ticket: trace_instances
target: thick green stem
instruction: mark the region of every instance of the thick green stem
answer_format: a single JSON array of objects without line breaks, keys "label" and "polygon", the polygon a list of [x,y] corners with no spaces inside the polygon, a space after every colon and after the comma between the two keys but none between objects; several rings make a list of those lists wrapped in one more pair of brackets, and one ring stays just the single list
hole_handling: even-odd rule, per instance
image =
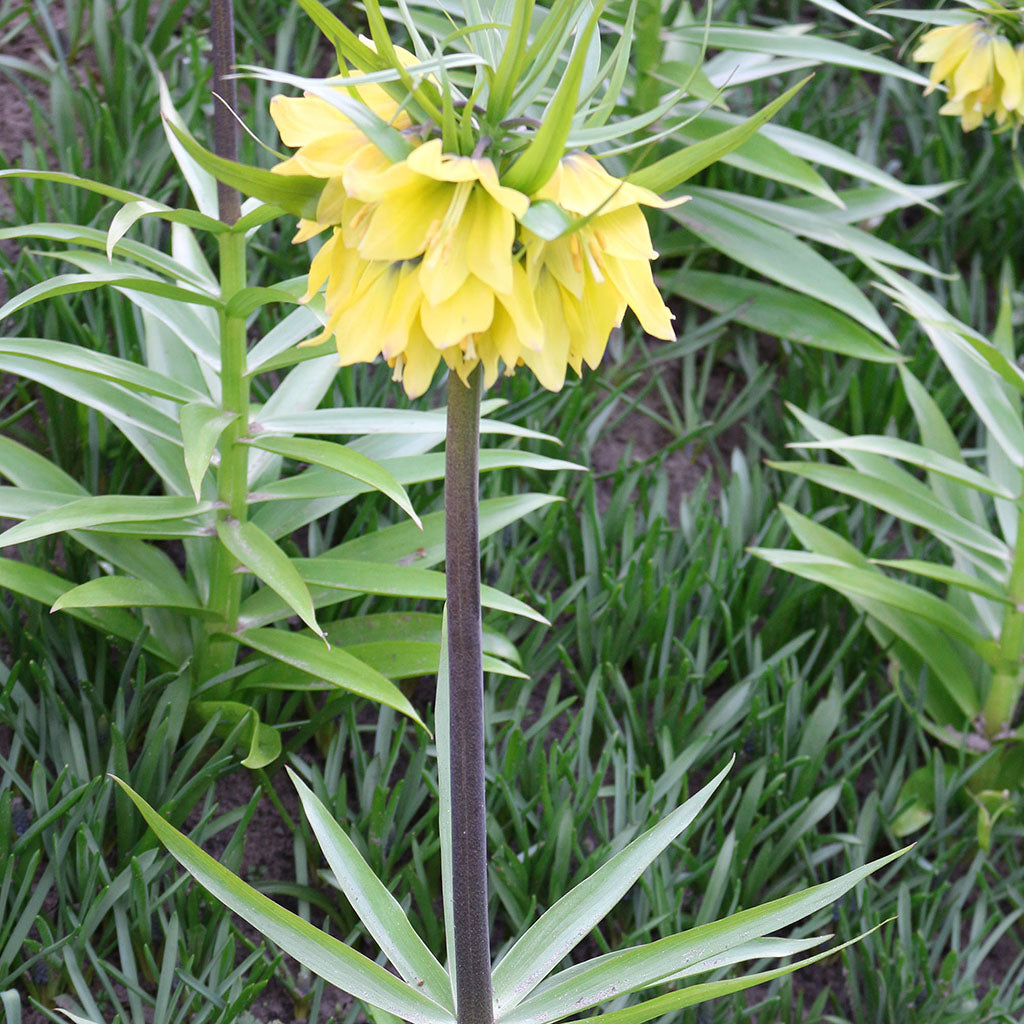
[{"label": "thick green stem", "polygon": [[[224,431],[219,441],[220,463],[217,476],[220,520],[247,518],[248,449],[238,441],[247,432],[249,411],[249,383],[246,373],[247,338],[245,318],[219,313],[221,402],[224,411],[238,414]],[[237,160],[236,87],[231,74],[235,60],[232,0],[211,0],[211,28],[214,64],[214,150],[219,156]],[[216,540],[210,583],[209,606],[218,614],[219,624],[229,632],[236,629],[242,582],[234,557]],[[244,234],[232,231],[219,234],[219,277],[221,299],[226,305],[246,284],[246,242]],[[211,643],[201,671],[208,678],[233,667],[237,646],[234,641],[221,640]],[[240,218],[240,194],[218,182],[219,215],[224,222],[232,225]]]},{"label": "thick green stem", "polygon": [[452,809],[454,928],[458,1024],[493,1024],[487,885],[486,813],[484,770],[484,716],[478,522],[478,463],[480,400],[480,369],[475,370],[467,388],[454,372],[449,380],[445,486],[447,607],[450,684],[450,745]]},{"label": "thick green stem", "polygon": [[1022,677],[1022,658],[1024,654],[1024,512],[1019,512],[1013,564],[1009,582],[1009,596],[1014,603],[1006,608],[1000,639],[1000,658],[989,689],[982,713],[983,725],[987,736],[993,737],[1011,728],[1024,681]]},{"label": "thick green stem", "polygon": [[[217,511],[220,519],[246,520],[247,510],[248,448],[238,440],[247,432],[249,409],[249,384],[245,369],[247,350],[245,317],[227,316],[223,311],[220,316],[221,404],[224,411],[238,414],[222,433],[219,446],[218,497],[223,506]],[[211,581],[210,606],[217,612],[229,633],[236,627],[242,580],[236,572],[237,563],[224,546],[218,542]],[[243,233],[226,232],[220,235],[220,279],[222,298],[226,302],[246,285],[246,245]],[[220,664],[220,671],[231,666]]]}]

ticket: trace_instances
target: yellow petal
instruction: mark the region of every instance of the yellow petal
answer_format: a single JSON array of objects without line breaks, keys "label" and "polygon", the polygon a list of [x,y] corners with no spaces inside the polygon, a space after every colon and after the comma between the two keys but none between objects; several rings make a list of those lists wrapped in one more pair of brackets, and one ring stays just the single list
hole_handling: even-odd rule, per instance
[{"label": "yellow petal", "polygon": [[325,293],[325,307],[330,315],[347,310],[375,285],[389,265],[381,262],[369,263],[361,259],[356,252],[342,245],[335,245],[330,273]]},{"label": "yellow petal", "polygon": [[953,25],[936,28],[929,31],[922,36],[917,47],[912,55],[913,60],[921,62],[933,62],[942,57],[944,53],[954,45],[958,34],[965,35],[964,30],[968,25]]},{"label": "yellow petal", "polygon": [[384,199],[374,205],[368,219],[365,232],[359,245],[359,250],[364,259],[394,261],[411,259],[423,254],[433,232],[439,227],[452,199],[454,186],[421,177],[417,184],[392,192]]},{"label": "yellow petal", "polygon": [[424,295],[431,304],[436,305],[451,297],[462,285],[470,273],[469,242],[469,226],[465,214],[473,188],[472,183],[456,183],[453,188],[449,205],[436,227],[428,230],[428,243],[422,260],[420,277]]},{"label": "yellow petal", "polygon": [[483,157],[468,157],[443,152],[441,139],[433,139],[418,147],[406,158],[406,163],[412,170],[438,181],[457,182],[479,181],[497,203],[519,217],[526,213],[530,201],[525,195],[513,189],[501,185],[492,161]]},{"label": "yellow petal", "polygon": [[[380,346],[384,358],[390,359],[405,349],[415,320],[419,311],[422,295],[418,278],[418,268],[410,264],[405,264],[400,267],[388,309],[380,329]],[[367,329],[373,330],[375,325],[367,325]]]},{"label": "yellow petal", "polygon": [[581,230],[543,244],[543,248],[535,248],[533,257],[541,259],[546,270],[553,274],[560,284],[567,288],[578,297],[583,294],[585,258],[582,247],[584,243]]},{"label": "yellow petal", "polygon": [[545,342],[539,351],[523,348],[521,353],[524,363],[533,371],[541,385],[551,391],[560,391],[564,383],[569,351],[569,330],[565,320],[558,284],[550,274],[542,272],[539,277],[536,291],[537,307],[545,328]]},{"label": "yellow petal", "polygon": [[992,73],[993,65],[992,47],[990,39],[985,34],[980,34],[965,55],[953,75],[953,86],[952,99],[957,100],[963,99],[967,94],[981,89],[987,84]]},{"label": "yellow petal", "polygon": [[585,153],[571,153],[563,158],[550,181],[538,191],[537,197],[555,200],[564,210],[578,215],[607,214],[626,206],[640,204],[666,208],[685,202],[690,197],[683,197],[673,200],[664,200],[650,190],[614,177],[593,157]]},{"label": "yellow petal", "polygon": [[[505,364],[506,368],[514,368],[522,357],[522,347],[520,335],[516,325],[508,311],[499,303],[495,308],[494,318],[488,334],[490,345]],[[538,350],[541,345],[535,346]]]},{"label": "yellow petal", "polygon": [[639,260],[625,260],[609,256],[604,259],[604,268],[611,282],[633,310],[645,331],[653,336],[666,340],[675,340],[675,335],[671,323],[673,316],[664,304],[654,283],[649,262]]},{"label": "yellow petal", "polygon": [[407,157],[405,162],[411,170],[438,181],[454,182],[479,181],[478,161],[472,158],[442,152],[442,139],[435,138],[418,147]]},{"label": "yellow petal", "polygon": [[372,285],[364,289],[361,294],[338,319],[335,328],[337,345],[342,366],[371,361],[381,353],[381,326],[385,321],[393,302],[399,278],[399,270],[388,266],[383,272],[377,275]]},{"label": "yellow petal", "polygon": [[278,174],[302,173],[317,177],[330,178],[341,177],[355,153],[367,145],[365,138],[359,133],[350,131],[321,137],[303,146],[290,158],[272,169]]},{"label": "yellow petal", "polygon": [[[535,293],[525,269],[520,262],[513,266],[512,275],[512,286],[508,292],[496,294],[498,305],[506,314],[516,336],[518,345],[538,352],[545,344],[545,326],[538,311]],[[514,366],[515,360],[505,359],[506,363]]]},{"label": "yellow petal", "polygon": [[657,258],[657,252],[653,249],[645,216],[638,204],[621,208],[613,212],[594,218],[582,231],[596,238],[602,251],[614,256],[626,259],[650,260]]},{"label": "yellow petal", "polygon": [[300,218],[297,231],[295,235],[292,239],[292,244],[298,244],[307,241],[323,231],[330,226],[330,222],[322,222]]},{"label": "yellow petal", "polygon": [[[608,282],[599,283],[588,277],[587,286],[582,299],[577,305],[582,334],[581,351],[583,358],[592,369],[596,369],[604,354],[611,331],[621,323],[627,305],[616,288]],[[568,301],[563,296],[563,305]]]},{"label": "yellow petal", "polygon": [[441,358],[440,352],[430,343],[418,322],[414,320],[403,355],[404,365],[402,381],[406,392],[411,398],[419,397],[428,389]]},{"label": "yellow petal", "polygon": [[307,95],[300,97],[273,96],[270,102],[270,113],[277,127],[283,144],[290,147],[301,147],[323,137],[356,130],[353,122],[334,106],[318,97]]},{"label": "yellow petal", "polygon": [[460,230],[465,236],[465,257],[468,261],[469,269],[495,291],[506,292],[512,288],[512,250],[515,233],[515,219],[511,212],[499,204],[486,192],[475,187],[468,198]]},{"label": "yellow petal", "polygon": [[337,225],[343,223],[343,215],[347,194],[341,177],[329,178],[322,191],[318,200],[316,217],[320,223]]},{"label": "yellow petal", "polygon": [[979,23],[973,21],[959,27],[958,31],[950,36],[947,48],[938,59],[933,69],[932,76],[935,81],[941,81],[949,78],[978,39],[981,29]]},{"label": "yellow petal", "polygon": [[426,335],[437,348],[442,349],[462,344],[469,335],[486,331],[491,325],[494,309],[494,292],[473,276],[469,276],[456,293],[442,303],[434,305],[424,301],[420,308],[420,319]]},{"label": "yellow petal", "polygon": [[331,237],[325,241],[312,260],[308,277],[307,289],[302,301],[307,301],[318,292],[328,278],[332,264],[334,249],[338,241],[338,233],[334,232]]},{"label": "yellow petal", "polygon": [[489,389],[495,382],[498,376],[500,356],[499,348],[491,330],[486,333],[474,337],[474,343],[478,359],[484,370],[483,386]]},{"label": "yellow petal", "polygon": [[1000,97],[1002,106],[1009,110],[1013,110],[1020,106],[1024,97],[1024,63],[1018,60],[1018,55],[1005,37],[999,36],[993,41],[995,67],[1002,82]]},{"label": "yellow petal", "polygon": [[421,181],[422,177],[418,175],[409,168],[406,161],[392,162],[374,145],[368,143],[352,154],[345,167],[344,180],[346,189],[350,195],[365,202],[379,201],[396,191]]},{"label": "yellow petal", "polygon": [[441,352],[441,356],[452,371],[458,375],[464,384],[468,386],[471,373],[475,370],[480,361],[475,352],[468,354],[456,345]]}]

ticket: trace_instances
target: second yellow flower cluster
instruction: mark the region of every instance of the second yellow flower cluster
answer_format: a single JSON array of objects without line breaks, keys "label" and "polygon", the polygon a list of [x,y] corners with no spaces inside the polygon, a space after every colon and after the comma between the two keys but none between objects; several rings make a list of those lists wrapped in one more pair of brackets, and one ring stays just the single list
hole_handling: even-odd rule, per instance
[{"label": "second yellow flower cluster", "polygon": [[987,116],[994,115],[997,125],[1024,126],[1024,43],[1014,44],[995,27],[982,20],[973,20],[963,24],[941,27],[925,33],[913,59],[933,63],[928,93],[943,82],[948,87],[949,97],[939,113],[961,117],[962,129],[969,131],[979,126]]},{"label": "second yellow flower cluster", "polygon": [[[649,334],[673,340],[672,317],[654,285],[649,262],[655,255],[641,205],[667,206],[655,193],[610,176],[595,158],[582,153],[566,154],[547,183],[531,197],[501,184],[494,162],[485,155],[461,156],[443,152],[440,138],[417,143],[403,160],[390,161],[338,107],[310,94],[297,98],[275,97],[270,108],[284,143],[298,149],[276,172],[326,178],[314,220],[301,222],[297,242],[330,228],[331,234],[310,265],[307,299],[324,286],[328,323],[321,339],[334,335],[342,365],[387,358],[410,397],[425,393],[441,360],[464,379],[482,364],[486,385],[524,363],[550,391],[563,387],[567,365],[579,373],[584,362],[594,369],[602,358],[610,332],[630,306]],[[531,203],[553,201],[570,218],[585,218],[571,231],[554,239],[543,239],[520,223]],[[412,128],[407,117],[377,85],[358,88],[359,100],[399,130]]]}]

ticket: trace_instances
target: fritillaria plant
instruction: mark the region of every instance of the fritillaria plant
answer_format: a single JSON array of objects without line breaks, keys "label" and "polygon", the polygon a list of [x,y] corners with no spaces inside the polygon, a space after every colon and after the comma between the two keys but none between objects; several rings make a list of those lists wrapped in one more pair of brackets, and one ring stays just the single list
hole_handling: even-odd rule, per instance
[{"label": "fritillaria plant", "polygon": [[546,389],[561,389],[568,370],[599,365],[610,333],[631,308],[646,332],[672,339],[672,318],[651,277],[654,252],[643,209],[682,202],[658,197],[753,133],[777,104],[713,142],[666,156],[623,179],[612,175],[586,146],[622,145],[625,135],[647,129],[668,107],[626,124],[608,123],[630,58],[628,33],[605,55],[595,8],[585,0],[544,10],[529,0],[503,6],[504,16],[451,33],[452,53],[426,35],[400,4],[411,53],[392,45],[376,1],[365,4],[372,38],[358,38],[315,0],[298,0],[338,50],[341,74],[321,81],[253,68],[248,73],[303,88],[304,96],[274,98],[271,110],[285,144],[296,151],[270,172],[243,167],[226,154],[211,155],[179,129],[182,144],[221,179],[300,217],[297,241],[326,235],[309,271],[307,298],[324,291],[324,332],[313,344],[334,338],[343,365],[385,358],[410,397],[428,390],[442,361],[449,371],[445,500],[447,608],[435,710],[443,900],[448,963],[442,966],[418,936],[400,907],[320,801],[293,775],[304,809],[338,883],[396,974],[257,893],[174,829],[138,796],[128,792],[163,843],[208,890],[315,973],[377,1010],[417,1024],[534,1024],[576,1017],[619,997],[641,994],[640,1003],[600,1015],[607,1023],[639,1022],[780,976],[827,954],[737,978],[684,984],[684,980],[735,963],[800,954],[826,938],[778,939],[772,933],[817,911],[895,857],[895,853],[800,893],[649,944],[557,969],[659,855],[680,837],[717,790],[730,766],[551,906],[494,965],[489,942],[477,477],[480,390],[524,366]]}]

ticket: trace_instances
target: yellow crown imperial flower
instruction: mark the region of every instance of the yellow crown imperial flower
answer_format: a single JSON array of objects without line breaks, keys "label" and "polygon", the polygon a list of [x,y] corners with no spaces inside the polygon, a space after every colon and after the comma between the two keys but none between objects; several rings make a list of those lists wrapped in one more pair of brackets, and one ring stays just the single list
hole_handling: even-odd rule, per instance
[{"label": "yellow crown imperial flower", "polygon": [[[1005,20],[995,23],[977,17],[965,23],[937,28],[925,34],[913,55],[915,60],[932,63],[926,95],[943,83],[948,89],[949,99],[940,109],[940,114],[960,117],[963,130],[970,131],[982,124],[986,117],[993,116],[998,126],[1009,125],[1017,129],[1024,123],[1024,41],[1014,44],[1003,32],[1008,12],[1002,12]],[[1015,12],[1008,17],[1021,20],[1021,31],[1024,32],[1024,15]]]},{"label": "yellow crown imperial flower", "polygon": [[[441,360],[464,379],[481,363],[487,387],[494,382],[503,364],[506,374],[525,364],[548,390],[560,390],[568,365],[580,374],[583,362],[593,368],[601,361],[611,330],[621,322],[627,305],[633,309],[645,330],[658,338],[673,339],[672,316],[654,286],[649,263],[656,255],[640,205],[667,206],[655,193],[612,177],[593,157],[578,152],[565,156],[532,200],[554,202],[574,225],[563,237],[544,241],[520,223],[530,206],[531,197],[501,184],[496,167],[488,156],[446,154],[437,138],[416,145],[402,161],[391,161],[340,111],[314,96],[288,100],[277,97],[270,108],[284,142],[299,148],[276,172],[327,178],[314,219],[301,222],[296,242],[332,227],[333,231],[311,264],[306,300],[325,286],[326,327],[315,343],[334,335],[342,366],[385,357],[412,398],[425,393]],[[398,126],[402,115],[388,97],[374,96],[377,114]]]}]

